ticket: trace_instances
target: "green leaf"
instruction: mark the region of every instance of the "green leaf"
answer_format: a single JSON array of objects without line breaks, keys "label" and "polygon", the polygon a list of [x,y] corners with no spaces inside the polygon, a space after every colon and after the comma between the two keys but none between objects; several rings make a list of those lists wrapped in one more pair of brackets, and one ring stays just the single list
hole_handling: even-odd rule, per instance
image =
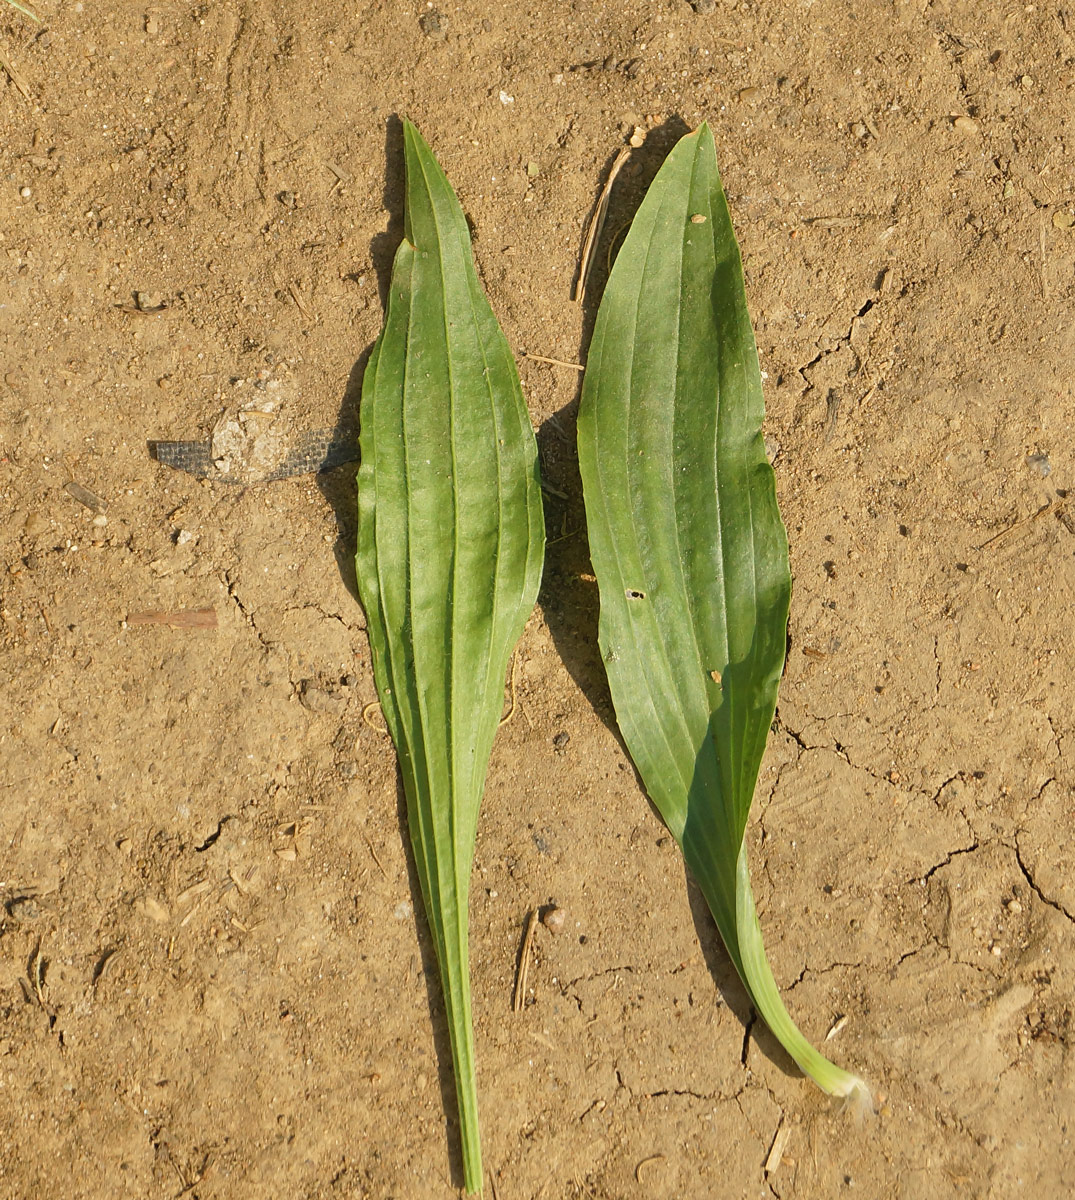
[{"label": "green leaf", "polygon": [[406,172],[405,237],[395,258],[384,328],[372,352],[362,381],[357,576],[368,625],[375,679],[386,723],[398,750],[414,856],[441,974],[452,1045],[467,1192],[480,1192],[482,1182],[468,963],[468,894],[480,799],[503,702],[507,663],[536,600],[543,560],[544,532],[535,440],[512,355],[477,278],[465,216],[443,172],[414,126],[404,121]]},{"label": "green leaf", "polygon": [[787,543],[762,438],[763,400],[757,354],[746,305],[740,257],[718,173],[713,136],[705,124],[675,146],[650,187],[615,263],[601,303],[588,356],[578,423],[580,462],[592,559],[600,591],[600,644],[621,731],[648,792],[677,841],[706,898],[730,955],[758,1011],[803,1071],[833,1095],[869,1096],[860,1080],[823,1059],[795,1027],[778,994],[764,951],[749,881],[743,836],[782,673],[791,585]]}]

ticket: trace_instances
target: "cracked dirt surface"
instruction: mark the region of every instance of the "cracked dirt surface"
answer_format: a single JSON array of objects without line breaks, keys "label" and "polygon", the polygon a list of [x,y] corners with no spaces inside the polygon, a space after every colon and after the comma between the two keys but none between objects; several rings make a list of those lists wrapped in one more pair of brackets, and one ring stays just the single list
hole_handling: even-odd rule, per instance
[{"label": "cracked dirt surface", "polygon": [[[1066,1198],[1075,1193],[1075,807],[1073,395],[1075,12],[1065,5],[924,0],[506,5],[225,1],[124,8],[43,3],[44,31],[1,5],[0,167],[0,1027],[0,1197],[446,1198],[459,1179],[443,1023],[400,818],[395,757],[376,720],[367,640],[346,562],[353,523],[347,473],[241,489],[170,474],[147,457],[147,439],[207,437],[219,414],[267,374],[287,375],[296,429],[333,426],[381,323],[383,278],[400,233],[398,112],[416,120],[454,180],[474,227],[478,267],[515,351],[579,362],[594,312],[568,303],[583,225],[611,156],[637,124],[647,138],[619,177],[607,228],[617,234],[674,136],[709,118],[742,245],[766,386],[767,436],[791,544],[794,586],[788,665],[749,834],[759,913],[777,978],[803,1031],[884,1094],[878,1117],[861,1130],[796,1075],[750,1010],[673,843],[646,803],[610,723],[573,444],[578,372],[519,358],[546,477],[550,549],[540,604],[519,647],[514,715],[498,734],[480,826],[470,917],[485,1160],[500,1200],[713,1196]],[[526,912],[554,900],[570,917],[559,937],[539,926],[524,1011],[512,1012],[515,959]],[[791,1131],[779,1169],[763,1169],[780,1125]],[[207,608],[215,627],[184,627],[174,614]],[[107,504],[87,507],[64,489],[73,480]]]}]

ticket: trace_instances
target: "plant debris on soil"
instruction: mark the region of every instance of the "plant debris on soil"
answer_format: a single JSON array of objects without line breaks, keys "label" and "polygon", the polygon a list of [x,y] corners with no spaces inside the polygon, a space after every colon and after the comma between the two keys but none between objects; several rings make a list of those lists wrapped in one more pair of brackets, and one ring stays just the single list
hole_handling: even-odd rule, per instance
[{"label": "plant debris on soil", "polygon": [[[139,8],[68,4],[40,10],[41,26],[0,5],[0,828],[0,1195],[449,1198],[461,1183],[444,1020],[403,827],[395,755],[381,724],[353,573],[354,465],[276,482],[201,480],[156,463],[149,441],[211,438],[267,377],[286,379],[289,429],[332,430],[351,417],[402,227],[401,114],[419,124],[452,179],[470,222],[480,276],[517,359],[541,454],[549,543],[543,588],[514,663],[514,717],[498,731],[479,827],[471,905],[471,964],[489,1196],[557,1199],[727,1195],[1060,1198],[1075,1193],[1073,1007],[1075,988],[1075,722],[1072,686],[1075,230],[1070,175],[1075,18],[1056,4],[653,2],[448,6],[227,1]],[[601,661],[574,442],[580,371],[607,269],[645,187],[679,135],[709,121],[743,254],[766,391],[766,442],[791,543],[790,652],[747,837],[762,927],[780,991],[805,1034],[884,1093],[878,1119],[861,1133],[798,1076],[753,1015],[706,910],[617,740]],[[581,305],[571,301],[588,222],[617,153],[625,144]],[[540,922],[527,948],[524,1002],[514,1011],[522,930],[551,904],[568,915],[557,937]]]}]

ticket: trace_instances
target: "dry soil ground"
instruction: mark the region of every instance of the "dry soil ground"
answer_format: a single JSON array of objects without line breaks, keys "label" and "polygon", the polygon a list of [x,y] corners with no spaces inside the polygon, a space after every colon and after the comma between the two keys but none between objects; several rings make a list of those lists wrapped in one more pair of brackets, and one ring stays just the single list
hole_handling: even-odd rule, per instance
[{"label": "dry soil ground", "polygon": [[[1075,1192],[1075,966],[1074,445],[1075,8],[1057,2],[861,0],[416,3],[247,0],[108,5],[42,0],[42,27],[0,8],[0,822],[0,1197],[448,1198],[459,1182],[443,1025],[399,811],[393,746],[361,717],[375,690],[350,565],[349,472],[241,488],[172,473],[149,459],[147,439],[200,436],[265,371],[301,424],[328,425],[355,402],[355,378],[382,320],[381,294],[400,225],[399,113],[415,119],[450,175],[473,222],[478,268],[519,360],[548,482],[549,557],[540,604],[521,642],[516,715],[497,737],[480,827],[470,919],[488,1194],[505,1200],[658,1197],[1068,1197]],[[789,662],[749,835],[763,928],[789,1006],[808,1034],[884,1093],[878,1117],[860,1130],[790,1069],[752,1017],[674,847],[644,799],[610,723],[573,446],[579,372],[522,358],[522,353],[582,361],[594,307],[569,303],[583,225],[610,159],[636,125],[648,135],[617,183],[608,232],[617,233],[675,135],[710,120],[743,249],[767,390],[768,428],[795,574]],[[526,1008],[511,1011],[516,951],[527,910],[554,900],[570,914],[563,934],[539,930]],[[131,621],[137,613],[213,609],[213,629]],[[763,1168],[782,1123],[791,1134],[778,1169]],[[73,481],[108,503],[99,513],[64,490]]]}]

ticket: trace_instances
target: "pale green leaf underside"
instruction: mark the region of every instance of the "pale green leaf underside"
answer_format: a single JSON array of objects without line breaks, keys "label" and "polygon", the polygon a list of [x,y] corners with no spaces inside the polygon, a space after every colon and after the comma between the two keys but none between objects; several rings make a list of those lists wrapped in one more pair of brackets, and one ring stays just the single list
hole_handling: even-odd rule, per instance
[{"label": "pale green leaf underside", "polygon": [[357,578],[368,626],[376,684],[387,726],[397,746],[417,869],[441,972],[452,1040],[467,1191],[480,1191],[481,1181],[467,942],[468,893],[480,800],[503,701],[508,660],[535,602],[542,568],[544,536],[535,440],[512,355],[477,279],[465,217],[447,179],[417,131],[405,121],[406,197],[405,237],[394,264],[384,329],[371,354],[362,383]]},{"label": "pale green leaf underside", "polygon": [[786,539],[762,438],[763,401],[756,349],[746,304],[740,257],[717,169],[713,137],[705,124],[676,145],[651,185],[620,251],[600,305],[588,357],[579,417],[579,452],[591,553],[601,601],[599,639],[621,732],[649,793],[677,840],[710,905],[726,946],[757,1008],[801,1067],[829,1091],[846,1094],[848,1076],[812,1050],[792,1023],[776,991],[758,932],[743,846],[746,822],[775,704],[784,658],[791,583]]}]

